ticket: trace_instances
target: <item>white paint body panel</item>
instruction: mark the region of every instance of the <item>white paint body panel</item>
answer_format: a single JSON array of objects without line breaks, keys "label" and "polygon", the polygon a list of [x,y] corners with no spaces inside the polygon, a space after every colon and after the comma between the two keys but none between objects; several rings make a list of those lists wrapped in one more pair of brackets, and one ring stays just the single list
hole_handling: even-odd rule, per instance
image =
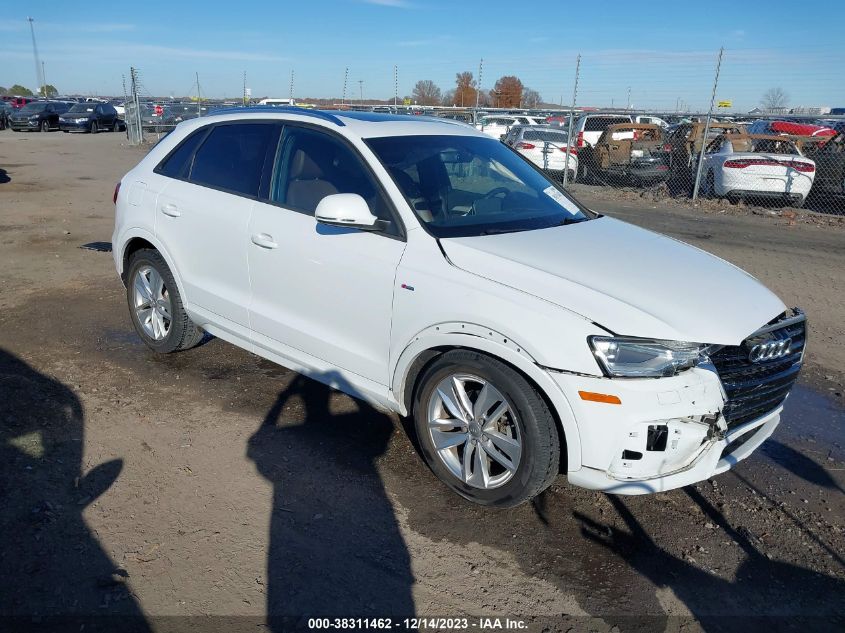
[{"label": "white paint body panel", "polygon": [[[721,260],[677,241],[607,218],[544,230],[469,238],[435,239],[423,228],[391,178],[366,145],[366,138],[424,134],[485,136],[463,124],[415,117],[373,122],[340,116],[344,125],[297,113],[265,111],[212,116],[184,122],[125,176],[117,202],[113,249],[117,271],[124,273],[125,253],[133,239],[142,239],[160,251],[173,273],[191,319],[210,333],[383,408],[408,414],[408,372],[419,355],[434,348],[464,347],[498,357],[524,373],[546,396],[565,435],[570,482],[590,487],[632,493],[662,490],[693,482],[724,469],[751,452],[776,427],[779,411],[751,424],[756,436],[726,461],[717,442],[690,450],[702,436],[689,416],[718,414],[725,401],[718,376],[700,367],[670,378],[633,380],[605,379],[587,343],[588,336],[613,334],[734,345],[786,309],[782,302],[752,277]],[[401,216],[407,239],[318,225],[313,217],[287,209],[161,177],[152,170],[182,138],[200,126],[233,119],[304,121],[346,138],[362,154]],[[627,466],[619,460],[620,449],[637,446],[643,425],[656,420],[671,420],[680,448],[663,464]],[[622,407],[582,401],[577,394],[581,390],[620,394]],[[276,247],[262,248],[251,238],[268,234]],[[165,204],[175,205],[181,214],[175,217],[161,213]]]}]

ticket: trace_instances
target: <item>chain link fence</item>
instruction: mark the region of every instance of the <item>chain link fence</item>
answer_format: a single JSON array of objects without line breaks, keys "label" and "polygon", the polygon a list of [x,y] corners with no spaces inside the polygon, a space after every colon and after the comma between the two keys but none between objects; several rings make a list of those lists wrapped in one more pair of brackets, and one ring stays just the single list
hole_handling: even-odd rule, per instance
[{"label": "chain link fence", "polygon": [[[735,51],[661,52],[612,50],[573,54],[570,59],[484,59],[485,77],[521,73],[548,96],[557,95],[556,104],[541,99],[539,92],[520,82],[518,98],[502,89],[504,77],[481,84],[482,65],[478,65],[477,81],[471,72],[457,73],[459,91],[450,91],[430,103],[420,104],[400,94],[400,77],[435,72],[437,64],[426,63],[418,68],[359,69],[361,75],[389,72],[394,95],[383,100],[365,100],[360,79],[360,99],[347,98],[348,67],[343,75],[342,98],[315,100],[307,106],[442,117],[460,121],[504,142],[575,192],[589,188],[610,196],[637,192],[658,198],[782,209],[802,207],[827,214],[845,214],[845,109],[822,104],[788,106],[785,91],[770,86],[783,77],[796,99],[837,98],[834,65],[788,51]],[[198,76],[192,91],[196,96],[180,100],[155,97],[147,90],[138,70],[131,68],[125,116],[130,143],[155,142],[182,122],[226,106],[251,104],[246,87],[243,99],[229,102],[201,98]],[[327,83],[326,93],[339,77],[318,73],[310,79]],[[293,72],[289,91],[293,102]]]}]

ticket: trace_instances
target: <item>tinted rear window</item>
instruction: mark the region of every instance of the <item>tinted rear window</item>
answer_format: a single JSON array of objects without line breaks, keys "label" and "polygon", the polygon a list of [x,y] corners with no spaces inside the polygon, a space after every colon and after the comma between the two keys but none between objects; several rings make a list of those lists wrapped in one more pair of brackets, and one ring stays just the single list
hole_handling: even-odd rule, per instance
[{"label": "tinted rear window", "polygon": [[250,196],[257,196],[267,148],[276,128],[272,125],[257,123],[240,123],[242,124],[220,125],[213,128],[195,155],[190,177],[191,182],[214,187]]},{"label": "tinted rear window", "polygon": [[195,150],[207,132],[207,129],[201,129],[188,136],[175,150],[158,165],[155,171],[162,175],[174,178],[182,178],[188,173],[190,160]]},{"label": "tinted rear window", "polygon": [[540,141],[567,144],[568,136],[566,133],[557,131],[537,130],[526,130],[523,137],[527,141]]},{"label": "tinted rear window", "polygon": [[611,125],[625,123],[630,123],[630,117],[623,116],[621,117],[590,117],[586,119],[584,131],[603,131]]}]

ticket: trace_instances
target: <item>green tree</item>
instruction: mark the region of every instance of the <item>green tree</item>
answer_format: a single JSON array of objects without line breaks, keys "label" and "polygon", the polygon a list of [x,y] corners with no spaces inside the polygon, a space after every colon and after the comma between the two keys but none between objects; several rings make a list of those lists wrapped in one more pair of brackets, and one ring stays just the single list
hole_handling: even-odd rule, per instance
[{"label": "green tree", "polygon": [[6,88],[2,86],[0,86],[0,95],[4,95],[8,94],[8,92]]},{"label": "green tree", "polygon": [[59,93],[55,86],[49,84],[45,85],[47,86],[42,86],[39,92],[39,94],[43,95],[47,97],[53,97],[58,96]]},{"label": "green tree", "polygon": [[8,94],[26,97],[34,96],[31,90],[20,85],[19,84],[15,84],[8,89]]}]

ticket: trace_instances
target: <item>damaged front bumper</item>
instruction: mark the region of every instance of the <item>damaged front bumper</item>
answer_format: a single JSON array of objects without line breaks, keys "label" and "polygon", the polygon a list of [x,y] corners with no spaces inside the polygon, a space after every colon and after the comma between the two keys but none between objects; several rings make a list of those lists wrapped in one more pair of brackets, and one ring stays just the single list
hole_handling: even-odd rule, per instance
[{"label": "damaged front bumper", "polygon": [[[678,488],[703,480],[727,470],[746,457],[770,436],[780,421],[781,405],[753,420],[729,429],[722,412],[727,398],[716,370],[698,367],[673,377],[653,379],[621,379],[595,378],[555,372],[551,373],[572,406],[581,440],[581,464],[568,465],[568,479],[573,485],[620,494],[645,494]],[[621,404],[584,400],[582,392],[615,395]]]}]

